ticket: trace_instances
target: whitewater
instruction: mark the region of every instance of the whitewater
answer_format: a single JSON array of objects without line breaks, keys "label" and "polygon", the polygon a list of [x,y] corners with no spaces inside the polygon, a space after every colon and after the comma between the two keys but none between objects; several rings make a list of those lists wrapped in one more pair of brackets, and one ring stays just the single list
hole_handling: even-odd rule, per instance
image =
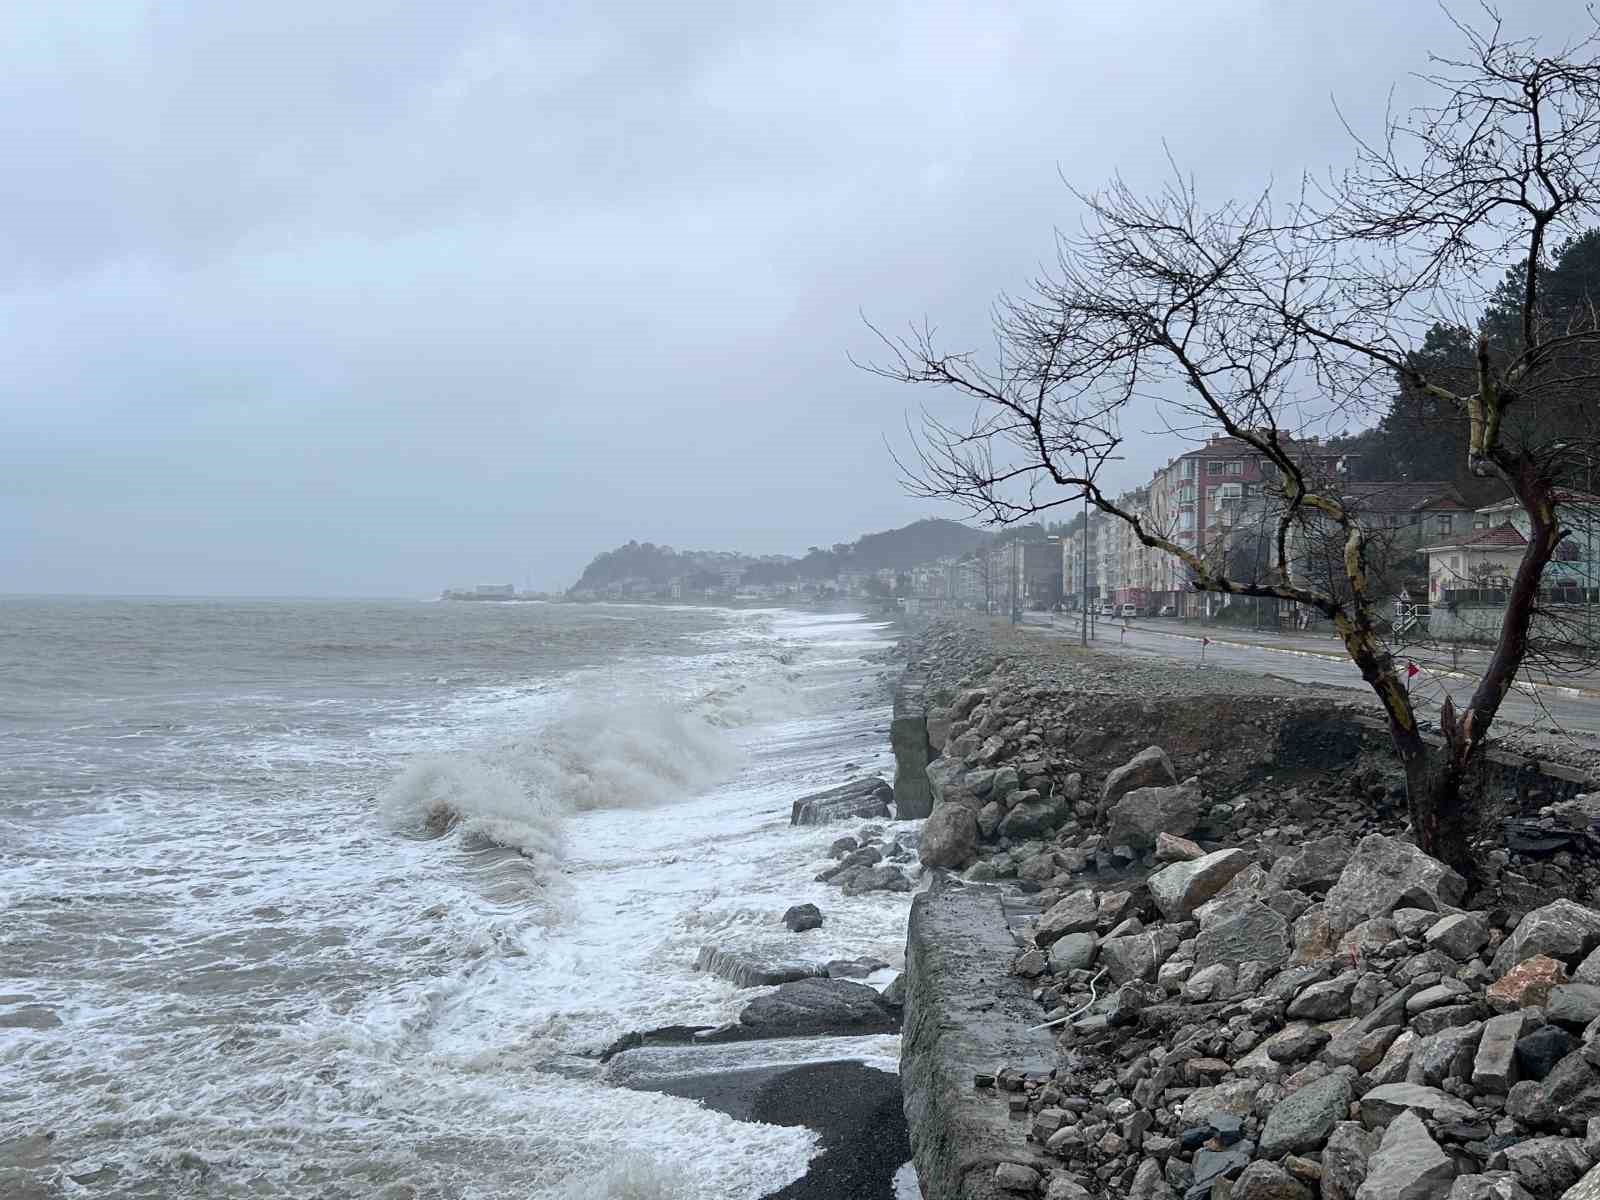
[{"label": "whitewater", "polygon": [[[732,1020],[753,993],[693,971],[699,945],[770,945],[787,906],[811,900],[828,914],[806,948],[818,960],[872,956],[899,968],[909,897],[884,893],[847,899],[811,880],[839,829],[790,829],[792,798],[872,770],[888,773],[886,629],[852,614],[589,605],[90,600],[0,599],[0,1190],[5,1195],[332,1197],[761,1197],[801,1177],[818,1148],[812,1131],[737,1121],[687,1099],[621,1087],[596,1054],[627,1031]],[[897,1037],[851,1039],[849,1054],[893,1071]],[[841,1048],[800,1041],[761,1048],[768,1061],[833,1057]]]}]

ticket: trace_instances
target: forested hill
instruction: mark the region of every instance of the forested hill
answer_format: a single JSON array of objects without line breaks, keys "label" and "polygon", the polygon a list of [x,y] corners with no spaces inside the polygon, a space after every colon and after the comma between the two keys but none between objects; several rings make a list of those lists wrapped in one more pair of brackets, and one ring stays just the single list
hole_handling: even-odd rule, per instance
[{"label": "forested hill", "polygon": [[928,518],[897,529],[868,534],[850,543],[838,543],[829,548],[810,547],[803,556],[750,556],[721,551],[677,550],[669,546],[634,541],[600,554],[591,561],[572,591],[590,591],[638,583],[662,588],[679,578],[690,588],[712,586],[728,571],[738,571],[744,583],[755,584],[835,578],[840,570],[902,570],[949,555],[962,554],[985,542],[985,534],[954,521]]},{"label": "forested hill", "polygon": [[[1450,480],[1473,506],[1497,501],[1507,492],[1500,480],[1472,475],[1468,462],[1470,424],[1467,412],[1401,386],[1376,426],[1333,442],[1350,456],[1352,479],[1375,479]],[[1477,344],[1481,334],[1490,358],[1505,360],[1522,350],[1523,311],[1520,268],[1509,273],[1476,321],[1460,325],[1435,325],[1409,357],[1416,366],[1460,394],[1475,388]],[[1565,484],[1586,491],[1598,490],[1591,449],[1596,444],[1593,400],[1586,388],[1575,385],[1567,396],[1560,388],[1544,385],[1537,401],[1512,408],[1506,421],[1514,444],[1524,438],[1531,444],[1551,445],[1566,436],[1574,447]],[[1560,245],[1540,273],[1541,306],[1534,318],[1547,330],[1593,330],[1595,305],[1600,304],[1600,230],[1590,230]],[[1576,381],[1592,379],[1596,368],[1594,347],[1580,340],[1554,367]]]}]

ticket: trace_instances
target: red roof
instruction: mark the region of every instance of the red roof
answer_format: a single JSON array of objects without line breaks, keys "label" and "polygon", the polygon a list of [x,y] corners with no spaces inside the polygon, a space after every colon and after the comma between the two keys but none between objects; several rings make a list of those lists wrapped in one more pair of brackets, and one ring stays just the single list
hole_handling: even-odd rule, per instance
[{"label": "red roof", "polygon": [[1507,523],[1495,528],[1476,532],[1475,536],[1456,544],[1466,548],[1522,547],[1526,545],[1526,539],[1513,525]]},{"label": "red roof", "polygon": [[1372,512],[1413,512],[1431,510],[1465,510],[1468,506],[1454,485],[1446,481],[1398,481],[1353,482],[1342,486],[1343,499],[1353,504],[1357,509]]}]

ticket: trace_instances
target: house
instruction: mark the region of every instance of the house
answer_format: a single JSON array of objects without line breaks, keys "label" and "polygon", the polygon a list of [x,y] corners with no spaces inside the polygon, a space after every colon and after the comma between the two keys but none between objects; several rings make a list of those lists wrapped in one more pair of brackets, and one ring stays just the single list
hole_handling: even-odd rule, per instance
[{"label": "house", "polygon": [[[1510,499],[1477,509],[1472,529],[1422,548],[1428,562],[1429,633],[1439,637],[1487,640],[1496,637],[1504,617],[1507,596],[1531,534],[1531,521],[1518,500]],[[1556,514],[1566,534],[1544,573],[1540,589],[1541,614],[1535,617],[1534,633],[1545,637],[1572,640],[1575,629],[1582,629],[1584,641],[1593,637],[1588,611],[1600,602],[1600,496],[1562,488],[1556,492]]]},{"label": "house", "polygon": [[1451,602],[1459,592],[1500,592],[1501,601],[1526,547],[1527,539],[1509,521],[1491,528],[1469,528],[1450,539],[1423,547],[1428,563],[1428,593],[1430,607]]}]

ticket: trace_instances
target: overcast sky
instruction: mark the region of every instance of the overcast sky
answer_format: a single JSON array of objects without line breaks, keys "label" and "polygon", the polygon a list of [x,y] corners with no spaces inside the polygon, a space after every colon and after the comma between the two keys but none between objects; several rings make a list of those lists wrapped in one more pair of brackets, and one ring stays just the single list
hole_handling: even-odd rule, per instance
[{"label": "overcast sky", "polygon": [[[761,553],[802,551],[932,513],[900,491],[882,439],[902,440],[907,411],[934,399],[862,375],[845,358],[872,350],[859,314],[889,326],[926,314],[954,345],[984,346],[992,295],[1024,281],[1077,216],[1060,177],[1091,187],[1118,170],[1139,183],[1161,175],[1164,141],[1210,194],[1241,193],[1348,157],[1331,101],[1371,127],[1392,84],[1455,40],[1428,3],[1168,0],[867,4],[579,4],[261,0],[129,3],[12,5],[0,42],[0,591],[409,595],[488,580],[566,587],[595,552],[629,539]],[[1517,29],[1564,34],[1581,25],[1580,3],[1512,5]],[[1180,445],[1147,438],[1123,473],[1138,482]]]}]

